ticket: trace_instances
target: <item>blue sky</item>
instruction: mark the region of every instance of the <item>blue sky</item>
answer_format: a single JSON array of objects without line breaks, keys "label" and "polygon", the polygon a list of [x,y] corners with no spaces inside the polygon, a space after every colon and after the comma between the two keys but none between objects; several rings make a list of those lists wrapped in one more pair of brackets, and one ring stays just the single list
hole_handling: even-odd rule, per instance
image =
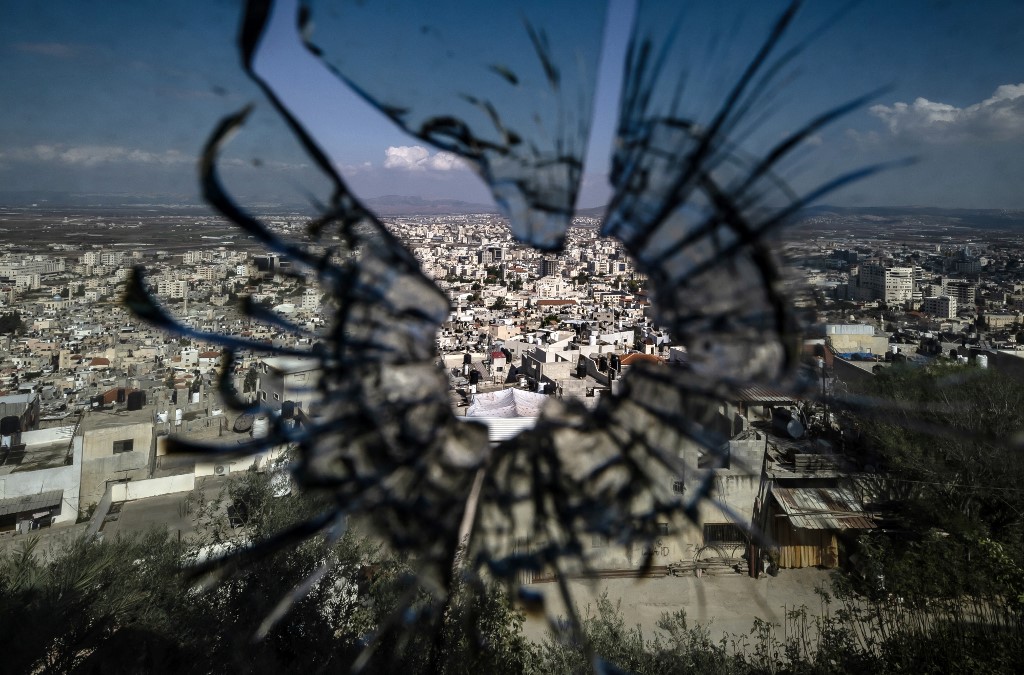
[{"label": "blue sky", "polygon": [[[52,0],[6,2],[0,24],[0,101],[0,190],[151,193],[196,198],[195,157],[218,119],[251,101],[258,103],[254,116],[225,156],[224,170],[230,187],[241,194],[290,200],[323,186],[256,85],[244,75],[234,43],[242,3],[238,1],[97,3]],[[745,141],[751,153],[767,147],[820,111],[884,85],[891,87],[871,103],[809,140],[782,173],[800,190],[867,163],[914,156],[918,163],[859,183],[826,200],[838,204],[1024,208],[1024,2],[940,2],[933,0],[864,0],[823,32],[813,30],[833,14],[840,3],[814,1],[801,11],[790,38],[815,37],[784,75],[785,88],[764,108],[772,112]],[[488,192],[478,178],[459,162],[403,132],[359,98],[339,88],[320,85],[302,68],[295,66],[292,85],[310,93],[305,105],[330,111],[318,135],[357,195],[398,194],[488,202]],[[707,116],[748,59],[782,3],[697,3],[680,24],[681,60],[677,70],[688,77],[688,109]],[[595,103],[592,134],[580,205],[602,204],[608,197],[606,175],[616,116],[628,1],[611,4]],[[397,50],[409,37],[411,24],[379,22],[371,40]],[[472,53],[502,49],[504,33],[489,27],[463,47]],[[473,36],[474,26],[448,23],[449,32]],[[334,26],[326,13],[317,27],[326,32]],[[314,40],[330,43],[331,34],[313,32]],[[403,91],[399,73],[393,91]]]}]

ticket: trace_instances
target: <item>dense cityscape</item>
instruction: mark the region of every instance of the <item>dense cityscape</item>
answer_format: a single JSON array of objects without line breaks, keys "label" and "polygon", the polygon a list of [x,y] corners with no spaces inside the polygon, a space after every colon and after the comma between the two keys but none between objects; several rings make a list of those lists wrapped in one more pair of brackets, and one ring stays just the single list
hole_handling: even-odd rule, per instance
[{"label": "dense cityscape", "polygon": [[[331,320],[331,292],[213,218],[152,208],[137,213],[4,208],[0,222],[9,234],[0,265],[2,288],[2,515],[4,547],[35,537],[51,548],[82,534],[109,542],[160,528],[211,553],[247,540],[246,506],[230,493],[233,478],[258,470],[281,496],[292,492],[284,469],[288,446],[266,448],[258,457],[184,458],[166,453],[170,436],[232,447],[262,437],[272,423],[302,424],[318,417],[318,361],[251,350],[236,353],[226,380],[243,401],[263,405],[262,415],[240,414],[224,398],[219,385],[226,357],[218,344],[169,334],[135,318],[121,302],[133,267],[143,268],[148,289],[185,325],[198,330],[308,351]],[[727,462],[713,469],[706,449],[695,443],[678,449],[688,472],[665,475],[666,488],[683,496],[713,475],[715,500],[701,505],[698,526],[659,525],[664,534],[642,551],[594,536],[586,553],[589,571],[573,584],[595,577],[629,620],[651,627],[652,609],[687,606],[693,619],[711,621],[724,636],[744,631],[750,615],[724,608],[744,594],[784,593],[788,603],[811,603],[823,569],[863,570],[858,536],[892,529],[900,520],[889,497],[871,481],[893,478],[863,446],[864,420],[828,407],[895,365],[957,364],[1017,379],[1024,373],[1024,250],[1011,227],[1015,213],[975,213],[997,224],[972,228],[969,214],[864,213],[824,208],[805,215],[779,245],[790,271],[790,295],[805,319],[802,368],[822,381],[803,396],[756,386],[719,405],[713,425],[727,442]],[[514,243],[502,219],[490,214],[388,216],[384,221],[449,297],[451,313],[437,335],[438,367],[447,374],[454,414],[486,424],[493,443],[534,425],[546,399],[578,400],[593,410],[634,365],[687,368],[687,348],[653,320],[647,282],[616,242],[600,236],[596,217],[577,217],[562,254],[543,254]],[[715,602],[693,606],[694,585],[724,575],[785,585],[719,587]],[[306,217],[272,212],[264,220],[283,238],[302,238]],[[82,242],[99,233],[103,243],[74,244],[33,241],[53,225],[76,230]],[[247,302],[300,328],[303,334],[252,317]],[[195,504],[229,533],[212,538],[194,514]],[[637,573],[663,584],[638,593],[620,584]],[[750,537],[751,528],[764,528],[775,544],[758,552]],[[554,578],[541,569],[523,581],[541,588]],[[544,624],[530,620],[525,635],[541,641]],[[519,546],[535,547],[528,532],[514,532]]]},{"label": "dense cityscape", "polygon": [[[233,444],[253,433],[252,415],[239,418],[223,401],[217,386],[224,357],[218,345],[169,335],[134,318],[120,302],[133,266],[142,266],[152,292],[189,326],[204,332],[247,338],[278,346],[308,348],[314,339],[253,319],[242,310],[245,297],[315,335],[330,321],[331,297],[315,280],[291,271],[288,262],[238,238],[215,219],[181,215],[50,214],[29,208],[4,210],[0,222],[10,233],[27,232],[27,244],[10,235],[0,265],[4,328],[0,382],[4,388],[4,531],[19,534],[89,522],[102,533],[106,509],[135,490],[175,491],[247,467],[253,460],[185,465],[162,456],[162,440],[169,434]],[[600,237],[596,217],[577,218],[562,254],[545,254],[514,244],[502,219],[488,214],[390,216],[386,221],[450,298],[451,314],[437,336],[439,364],[450,376],[452,408],[460,415],[508,388],[596,405],[602,393],[616,392],[616,378],[640,361],[686,367],[686,348],[653,321],[645,280],[615,241]],[[810,214],[793,229],[782,250],[790,266],[803,277],[797,302],[815,319],[805,327],[805,353],[823,361],[828,385],[846,386],[895,363],[967,362],[1017,375],[1023,362],[1024,250],[1010,230],[973,228],[966,218],[826,212]],[[230,377],[245,400],[259,402],[290,419],[308,415],[317,395],[313,363],[250,351],[237,354]],[[801,424],[817,424],[818,435],[839,431],[838,421],[809,417],[810,405],[780,393],[751,392],[749,400],[733,402],[744,421],[735,429],[748,436],[751,423],[800,415]],[[55,227],[111,237],[93,244],[32,244],[30,232]],[[283,237],[298,237],[306,223],[301,215],[271,215],[265,218]],[[700,535],[667,557],[689,560],[706,543]],[[747,486],[745,512],[752,513],[756,484]],[[505,424],[521,428],[536,418],[535,413]],[[747,468],[756,479],[761,462],[758,456]],[[612,569],[635,567],[636,561],[616,561]],[[483,418],[507,416],[481,407]]]},{"label": "dense cityscape", "polygon": [[0,97],[0,433],[0,671],[12,673],[352,673],[718,675],[1019,672],[1024,659],[1024,103],[1024,4],[1011,0],[969,3],[637,2],[395,2],[89,3],[13,3],[0,24]]}]

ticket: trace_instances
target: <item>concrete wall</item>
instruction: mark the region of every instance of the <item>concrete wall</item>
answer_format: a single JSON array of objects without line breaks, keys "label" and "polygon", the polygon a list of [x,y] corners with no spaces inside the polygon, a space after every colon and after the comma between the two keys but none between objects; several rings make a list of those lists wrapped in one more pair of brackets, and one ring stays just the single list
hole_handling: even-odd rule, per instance
[{"label": "concrete wall", "polygon": [[[580,533],[583,554],[594,571],[637,570],[643,563],[647,552],[651,553],[653,566],[662,566],[677,562],[692,561],[704,545],[703,525],[734,523],[746,529],[749,525],[760,483],[760,474],[766,442],[764,436],[730,442],[731,468],[714,470],[714,491],[711,499],[703,501],[699,507],[697,524],[683,521],[673,523],[670,534],[655,537],[651,542],[625,545],[593,535]],[[693,442],[683,438],[678,449],[686,469],[682,479],[684,489],[683,500],[692,495],[711,470],[698,468],[702,449]],[[546,542],[534,539],[535,533],[529,531],[532,521],[529,507],[524,505],[516,509],[517,515],[514,549],[538,551]],[[664,477],[664,492],[675,493],[674,483],[681,479],[666,471]],[[583,570],[569,569],[569,574]]]},{"label": "concrete wall", "polygon": [[[865,386],[869,383],[874,376],[872,372],[861,368],[853,364],[836,357],[833,362],[833,375],[835,379],[843,382],[854,389]],[[869,364],[873,367],[876,364]]]},{"label": "concrete wall", "polygon": [[869,352],[873,354],[884,354],[888,348],[888,338],[883,335],[879,336],[871,335],[855,335],[834,334],[828,336],[835,351],[840,353],[857,352]]},{"label": "concrete wall", "polygon": [[78,515],[80,491],[80,481],[82,462],[82,439],[79,435],[72,440],[73,465],[8,474],[0,477],[0,499],[19,497],[59,489],[64,491],[60,514],[56,516],[53,524],[75,524]]},{"label": "concrete wall", "polygon": [[588,356],[581,355],[579,358],[584,363],[586,370],[586,374],[600,383],[607,386],[609,382],[609,378],[607,372],[603,373],[598,370],[598,363],[593,359]]},{"label": "concrete wall", "polygon": [[[728,467],[715,469],[700,469],[702,455],[707,458],[707,453],[694,445],[683,450],[683,458],[687,471],[684,482],[687,494],[693,494],[711,471],[714,475],[714,486],[713,499],[702,502],[699,508],[700,523],[734,523],[748,527],[760,484],[760,475],[766,444],[764,436],[741,440],[728,441],[729,451]],[[704,536],[701,531],[701,543]]]},{"label": "concrete wall", "polygon": [[191,491],[195,486],[195,474],[182,474],[178,475],[115,484],[111,486],[111,498],[113,502],[129,501],[168,494]]},{"label": "concrete wall", "polygon": [[545,355],[541,349],[536,352],[524,353],[519,368],[519,373],[543,383],[549,382],[556,383],[560,380],[568,378],[576,371],[576,361],[557,361],[551,360],[546,362],[535,357]]},{"label": "concrete wall", "polygon": [[133,440],[133,451],[119,454],[130,454],[144,450],[148,455],[153,435],[153,422],[137,422],[122,425],[101,427],[88,430],[84,432],[84,438],[83,459],[86,461],[106,458],[114,454],[113,448],[116,441]]},{"label": "concrete wall", "polygon": [[185,439],[198,441],[216,438],[226,435],[238,435],[230,430],[234,417],[228,417],[222,414],[202,417],[198,419],[188,420],[183,420],[181,425],[175,425],[172,410],[169,422],[156,422],[155,427],[157,435],[156,453],[157,457],[163,456],[166,452],[164,440],[170,435],[178,435]]},{"label": "concrete wall", "polygon": [[287,445],[279,445],[259,454],[247,457],[195,463],[194,475],[198,477],[216,475],[216,466],[224,466],[229,474],[235,472],[247,470],[255,465],[258,469],[263,470],[283,455],[287,449]]},{"label": "concrete wall", "polygon": [[[149,477],[151,452],[153,441],[153,422],[138,422],[137,423],[91,429],[84,433],[84,447],[81,478],[80,509],[86,509],[90,504],[99,502],[105,491],[107,481],[118,480],[141,480]],[[113,450],[114,441],[133,439],[133,451],[114,454]]]}]

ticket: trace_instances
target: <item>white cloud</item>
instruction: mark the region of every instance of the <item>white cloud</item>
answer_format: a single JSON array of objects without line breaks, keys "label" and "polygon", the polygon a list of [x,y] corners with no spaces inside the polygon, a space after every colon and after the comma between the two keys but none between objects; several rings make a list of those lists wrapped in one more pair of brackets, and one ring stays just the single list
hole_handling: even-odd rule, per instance
[{"label": "white cloud", "polygon": [[373,166],[371,162],[364,162],[357,164],[336,164],[335,169],[344,174],[349,175],[364,174],[373,171]]},{"label": "white cloud", "polygon": [[81,50],[77,47],[66,43],[46,42],[19,42],[11,45],[12,49],[19,52],[64,59],[75,57]]},{"label": "white cloud", "polygon": [[71,146],[39,144],[29,148],[17,148],[0,154],[0,158],[21,161],[38,161],[88,167],[106,163],[160,164],[167,165],[194,162],[195,158],[183,154],[175,150],[169,150],[159,153],[117,146],[86,145],[82,146]]},{"label": "white cloud", "polygon": [[991,97],[975,104],[962,108],[946,103],[934,102],[919,96],[913,103],[897,102],[890,106],[882,105],[872,106],[869,111],[884,122],[892,135],[934,142],[954,141],[973,139],[1007,140],[1024,136],[1024,83],[1000,85]]},{"label": "white cloud", "polygon": [[389,146],[385,151],[384,168],[411,171],[424,171],[428,170],[441,171],[448,171],[466,168],[464,162],[456,155],[452,153],[441,151],[432,155],[427,148],[417,145],[413,146]]},{"label": "white cloud", "polygon": [[[163,166],[172,166],[197,163],[197,155],[172,149],[156,152],[119,146],[95,145],[68,146],[60,144],[38,144],[31,147],[16,148],[0,152],[0,161],[13,162],[40,162],[87,168],[105,164],[125,164]],[[217,166],[226,167],[259,168],[280,171],[291,171],[309,168],[309,164],[271,160],[261,158],[247,159],[236,157],[220,157]]]}]

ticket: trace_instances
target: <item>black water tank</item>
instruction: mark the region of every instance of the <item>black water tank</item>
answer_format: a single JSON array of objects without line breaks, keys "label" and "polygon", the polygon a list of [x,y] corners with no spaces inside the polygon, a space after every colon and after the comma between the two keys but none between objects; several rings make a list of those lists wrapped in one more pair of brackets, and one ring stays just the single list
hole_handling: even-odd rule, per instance
[{"label": "black water tank", "polygon": [[0,435],[8,436],[20,432],[21,430],[20,426],[21,422],[19,416],[7,416],[0,419]]},{"label": "black water tank", "polygon": [[139,391],[132,391],[127,394],[127,410],[133,411],[142,409],[146,402],[146,397],[145,392]]},{"label": "black water tank", "polygon": [[126,392],[125,388],[117,388],[116,401],[118,403],[125,403],[126,399]]},{"label": "black water tank", "polygon": [[282,419],[291,419],[294,417],[295,409],[295,403],[291,400],[282,402],[281,415]]}]

